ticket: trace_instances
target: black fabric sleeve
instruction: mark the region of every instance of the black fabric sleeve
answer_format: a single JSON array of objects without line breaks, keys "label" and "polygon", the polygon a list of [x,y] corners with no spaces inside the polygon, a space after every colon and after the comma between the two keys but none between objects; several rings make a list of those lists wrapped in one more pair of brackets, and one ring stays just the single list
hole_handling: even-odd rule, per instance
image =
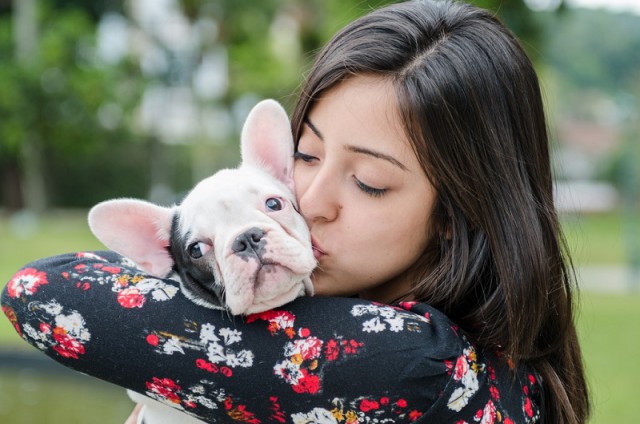
[{"label": "black fabric sleeve", "polygon": [[[416,422],[441,409],[455,422],[462,416],[472,420],[491,398],[490,375],[480,366],[474,349],[444,315],[427,305],[410,303],[393,306],[346,298],[301,298],[276,310],[243,317],[232,317],[223,312],[200,307],[184,297],[175,281],[158,279],[145,274],[127,260],[111,252],[92,252],[61,255],[32,262],[16,273],[2,291],[2,309],[17,331],[26,341],[65,366],[146,395],[208,422],[283,423],[329,422],[344,423],[367,422]],[[514,409],[521,410],[520,398]]]}]

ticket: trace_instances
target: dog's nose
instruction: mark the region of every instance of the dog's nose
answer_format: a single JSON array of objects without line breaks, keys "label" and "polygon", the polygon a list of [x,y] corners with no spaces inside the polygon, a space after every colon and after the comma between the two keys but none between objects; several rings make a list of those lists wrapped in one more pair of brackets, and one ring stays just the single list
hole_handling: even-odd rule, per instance
[{"label": "dog's nose", "polygon": [[259,258],[262,256],[266,242],[267,241],[263,239],[265,235],[265,231],[256,227],[254,227],[239,235],[233,242],[232,247],[233,252],[241,256],[253,256]]}]

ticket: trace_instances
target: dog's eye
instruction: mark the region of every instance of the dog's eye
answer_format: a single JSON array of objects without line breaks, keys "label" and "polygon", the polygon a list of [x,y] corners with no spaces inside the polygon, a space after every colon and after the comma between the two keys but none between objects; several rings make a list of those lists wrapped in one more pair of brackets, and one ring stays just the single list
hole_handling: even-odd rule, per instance
[{"label": "dog's eye", "polygon": [[206,243],[202,242],[196,242],[191,244],[188,248],[188,252],[191,258],[195,259],[199,259],[200,258],[211,249],[212,246]]},{"label": "dog's eye", "polygon": [[282,201],[280,198],[274,197],[266,200],[265,204],[266,208],[270,211],[277,211],[282,210],[284,206]]}]

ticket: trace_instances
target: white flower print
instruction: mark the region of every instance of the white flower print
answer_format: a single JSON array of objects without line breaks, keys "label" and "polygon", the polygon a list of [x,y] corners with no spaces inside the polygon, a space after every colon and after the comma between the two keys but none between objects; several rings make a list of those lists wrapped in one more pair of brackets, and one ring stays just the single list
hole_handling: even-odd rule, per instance
[{"label": "white flower print", "polygon": [[207,357],[209,361],[215,364],[225,364],[232,368],[237,367],[251,367],[253,364],[254,354],[248,350],[242,350],[236,351],[228,346],[241,342],[242,333],[228,328],[223,328],[218,331],[218,337],[215,333],[215,327],[211,325],[203,325],[200,335],[201,337],[201,343],[205,346],[207,353]]},{"label": "white flower print", "polygon": [[314,408],[311,412],[307,413],[300,413],[292,414],[291,418],[292,418],[294,424],[337,424],[338,422],[331,412],[325,409],[321,408]]},{"label": "white flower print", "polygon": [[297,385],[300,379],[304,377],[304,375],[301,371],[301,367],[300,364],[296,364],[288,360],[277,363],[274,367],[274,374],[285,380],[285,381],[291,385]]},{"label": "white flower print", "polygon": [[363,331],[369,333],[378,333],[387,330],[394,332],[400,332],[406,330],[419,331],[419,326],[414,325],[417,322],[430,322],[427,318],[423,316],[388,306],[372,304],[364,304],[352,306],[351,313],[353,317],[362,317],[368,315],[372,315],[375,317],[363,322]]},{"label": "white flower print", "polygon": [[378,333],[384,331],[386,328],[386,324],[382,323],[379,317],[375,317],[363,323],[363,331],[369,333],[373,332]]},{"label": "white flower print", "polygon": [[403,319],[399,317],[394,317],[396,318],[389,318],[385,320],[389,325],[389,330],[393,332],[399,332],[403,330],[404,321]]},{"label": "white flower print", "polygon": [[354,305],[351,311],[351,314],[355,317],[362,316],[366,314],[377,314],[378,312],[378,307],[374,305]]},{"label": "white flower print", "polygon": [[177,352],[182,354],[186,354],[183,348],[182,343],[178,338],[174,337],[169,337],[162,347],[163,353],[170,355]]},{"label": "white flower print", "polygon": [[158,301],[164,301],[169,300],[175,296],[178,291],[178,287],[168,284],[156,279],[144,279],[134,286],[140,290],[141,294],[145,294],[150,293],[153,300]]},{"label": "white flower print", "polygon": [[224,342],[227,346],[228,345],[241,341],[241,332],[227,328],[222,328],[219,332],[220,336],[223,337]]},{"label": "white flower print", "polygon": [[90,337],[89,331],[85,327],[85,323],[84,319],[78,312],[74,311],[67,315],[58,314],[55,318],[56,326],[64,328],[68,334],[77,339],[85,341],[89,339]]},{"label": "white flower print", "polygon": [[475,351],[471,348],[467,348],[457,360],[454,370],[453,379],[460,382],[462,386],[455,389],[449,399],[447,406],[452,410],[459,412],[467,405],[470,399],[479,389],[479,383],[477,375],[477,367],[472,367],[471,363],[475,357]]},{"label": "white flower print", "polygon": [[28,307],[32,311],[38,313],[39,318],[38,329],[28,323],[23,324],[23,336],[27,341],[32,340],[37,347],[44,351],[50,348],[63,357],[77,359],[85,352],[84,344],[91,339],[91,334],[85,326],[85,319],[76,311],[72,311],[65,315],[62,307],[56,300],[52,300],[46,303],[36,302],[31,302]]},{"label": "white flower print", "polygon": [[200,340],[202,343],[217,342],[219,341],[219,339],[215,334],[215,326],[212,325],[208,323],[204,323],[201,327],[200,336]]}]

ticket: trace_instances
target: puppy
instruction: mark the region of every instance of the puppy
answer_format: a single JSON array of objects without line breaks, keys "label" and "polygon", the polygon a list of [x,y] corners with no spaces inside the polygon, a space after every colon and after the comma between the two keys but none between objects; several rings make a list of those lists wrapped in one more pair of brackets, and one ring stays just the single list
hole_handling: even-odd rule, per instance
[{"label": "puppy", "polygon": [[309,231],[297,208],[293,190],[293,143],[288,118],[283,108],[274,100],[265,100],[256,105],[247,118],[241,136],[242,163],[238,168],[222,170],[198,183],[178,206],[162,207],[142,200],[119,199],[102,202],[91,209],[88,220],[92,232],[108,248],[132,260],[143,270],[157,277],[178,279],[185,295],[198,304],[215,309],[226,309],[233,315],[250,314],[265,311],[289,302],[299,296],[314,293],[309,274],[317,264],[312,251]]},{"label": "puppy", "polygon": [[[107,247],[134,261],[141,269],[156,277],[177,279],[185,295],[197,304],[214,309],[224,309],[235,315],[258,313],[283,305],[300,296],[314,294],[310,275],[316,264],[308,229],[297,209],[293,188],[293,143],[289,120],[283,108],[274,100],[264,100],[254,107],[245,122],[241,136],[242,163],[238,168],[222,170],[198,183],[178,206],[162,207],[142,200],[119,199],[102,202],[91,209],[88,220],[92,232]],[[197,423],[202,422],[145,396],[129,391],[131,399],[145,405],[138,421],[148,423]]]}]

